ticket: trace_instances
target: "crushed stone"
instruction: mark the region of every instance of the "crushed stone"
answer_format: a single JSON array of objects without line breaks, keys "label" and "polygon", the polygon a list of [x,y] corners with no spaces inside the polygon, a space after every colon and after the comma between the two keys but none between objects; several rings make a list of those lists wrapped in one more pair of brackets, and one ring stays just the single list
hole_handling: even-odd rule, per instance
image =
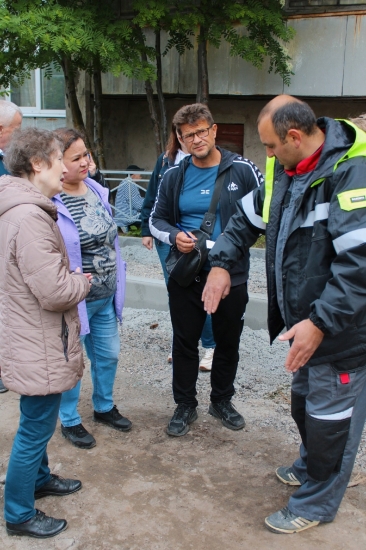
[{"label": "crushed stone", "polygon": [[[264,427],[272,427],[286,434],[288,443],[301,444],[297,428],[291,417],[290,402],[291,375],[284,370],[284,363],[289,344],[276,341],[270,347],[268,331],[262,330],[253,330],[244,326],[239,349],[240,357],[235,384],[236,393],[233,402],[249,405],[252,400],[261,401],[266,412],[259,420],[253,417],[248,406],[246,416],[250,421],[252,428],[260,430]],[[122,332],[122,352],[121,361],[129,372],[135,375],[135,385],[147,383],[167,394],[171,395],[171,365],[167,363],[167,357],[171,347],[172,331],[169,313],[154,310],[125,308]],[[155,246],[151,252],[141,245],[122,247],[122,255],[127,264],[127,274],[146,278],[163,279],[161,265]],[[252,293],[266,293],[265,260],[251,256],[248,289]],[[200,372],[197,385],[199,408],[203,414],[207,414],[210,389],[210,374]],[[356,470],[366,471],[366,428],[362,438],[355,465]],[[199,355],[203,355],[202,347]]]}]

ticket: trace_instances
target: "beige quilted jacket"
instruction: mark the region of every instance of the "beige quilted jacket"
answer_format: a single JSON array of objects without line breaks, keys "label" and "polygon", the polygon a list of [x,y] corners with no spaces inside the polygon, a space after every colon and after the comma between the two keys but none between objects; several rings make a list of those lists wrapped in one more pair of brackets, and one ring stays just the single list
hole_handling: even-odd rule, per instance
[{"label": "beige quilted jacket", "polygon": [[56,222],[58,209],[26,179],[3,175],[0,179],[0,361],[2,381],[7,388],[23,395],[43,395],[63,392],[75,386],[82,375],[84,366],[81,346],[79,340],[80,325],[76,304],[85,298],[89,291],[89,283],[83,275],[70,273],[66,249]]}]

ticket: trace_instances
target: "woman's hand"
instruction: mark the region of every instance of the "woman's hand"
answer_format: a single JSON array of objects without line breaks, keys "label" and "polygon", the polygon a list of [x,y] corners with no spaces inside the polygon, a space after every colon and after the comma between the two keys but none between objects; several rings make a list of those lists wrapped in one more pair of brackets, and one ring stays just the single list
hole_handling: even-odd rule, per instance
[{"label": "woman's hand", "polygon": [[142,245],[148,249],[148,250],[152,250],[153,248],[153,238],[148,236],[144,236],[146,237],[142,237]]},{"label": "woman's hand", "polygon": [[91,177],[92,175],[92,177],[96,174],[97,168],[97,167],[95,163],[91,154],[89,152],[89,166],[88,170]]},{"label": "woman's hand", "polygon": [[89,282],[89,286],[91,287],[92,283],[92,278],[93,278],[91,273],[83,273],[82,274],[80,266],[75,269],[75,273],[79,273],[83,275],[87,278]]}]

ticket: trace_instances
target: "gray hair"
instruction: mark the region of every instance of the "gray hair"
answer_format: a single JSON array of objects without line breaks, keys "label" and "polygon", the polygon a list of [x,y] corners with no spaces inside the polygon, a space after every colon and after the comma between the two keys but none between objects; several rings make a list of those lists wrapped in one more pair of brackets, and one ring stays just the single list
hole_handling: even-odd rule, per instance
[{"label": "gray hair", "polygon": [[21,109],[17,105],[10,101],[0,99],[0,124],[6,127],[10,126],[16,113],[18,113],[23,116]]},{"label": "gray hair", "polygon": [[51,131],[34,127],[30,127],[23,130],[16,130],[12,135],[4,162],[6,168],[13,176],[22,177],[26,174],[28,176],[33,173],[32,161],[36,160],[43,161],[50,167],[52,166],[52,158],[56,153],[59,148],[63,152],[63,144],[57,135]]}]

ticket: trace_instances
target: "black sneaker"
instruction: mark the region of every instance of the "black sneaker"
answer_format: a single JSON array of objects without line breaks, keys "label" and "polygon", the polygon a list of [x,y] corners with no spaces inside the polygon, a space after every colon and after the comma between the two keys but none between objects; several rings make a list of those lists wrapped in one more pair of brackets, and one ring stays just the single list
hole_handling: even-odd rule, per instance
[{"label": "black sneaker", "polygon": [[66,427],[61,424],[61,428],[62,436],[67,439],[75,446],[82,449],[90,449],[96,445],[96,441],[92,435],[84,428],[82,424],[70,427]]},{"label": "black sneaker", "polygon": [[94,421],[99,422],[106,424],[115,429],[126,432],[132,428],[132,424],[130,420],[120,414],[115,404],[110,411],[105,413],[101,413],[94,411]]},{"label": "black sneaker", "polygon": [[6,522],[6,528],[8,535],[17,536],[28,536],[38,538],[47,538],[52,537],[64,531],[67,527],[67,523],[65,519],[58,519],[47,516],[41,511],[36,509],[36,515],[26,522],[18,524],[13,524],[9,522]]},{"label": "black sneaker", "polygon": [[0,377],[0,393],[4,393],[8,391],[8,390],[4,385]]},{"label": "black sneaker", "polygon": [[179,404],[175,410],[174,414],[169,423],[167,429],[167,434],[173,436],[184,436],[189,430],[189,425],[196,420],[198,416],[196,409],[185,404]]},{"label": "black sneaker", "polygon": [[230,400],[226,400],[218,403],[212,403],[210,404],[208,412],[213,416],[221,419],[223,425],[229,429],[234,430],[239,430],[245,427],[245,421],[243,417],[233,406]]}]

